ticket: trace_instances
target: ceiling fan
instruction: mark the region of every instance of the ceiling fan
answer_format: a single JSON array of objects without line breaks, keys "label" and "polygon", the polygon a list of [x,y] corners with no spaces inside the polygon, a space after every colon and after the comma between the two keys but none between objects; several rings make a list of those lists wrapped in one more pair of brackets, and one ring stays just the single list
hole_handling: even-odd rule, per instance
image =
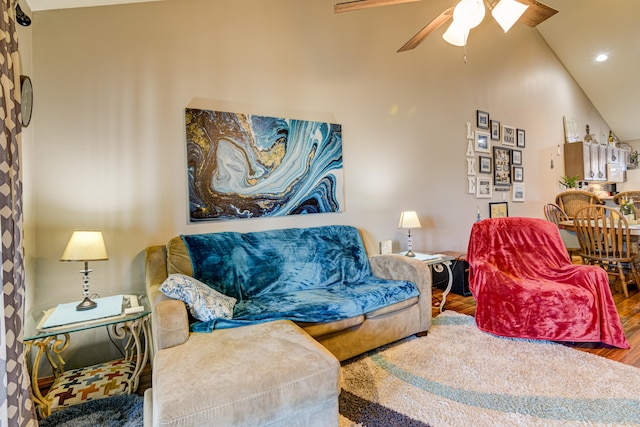
[{"label": "ceiling fan", "polygon": [[[557,10],[535,0],[461,0],[458,4],[447,9],[440,13],[398,50],[400,52],[410,50],[418,46],[427,36],[452,19],[452,23],[442,36],[448,43],[459,46],[466,46],[469,30],[480,24],[485,17],[485,4],[493,16],[506,33],[515,22],[521,22],[531,27],[536,26],[558,12]],[[334,4],[334,13],[353,11],[376,7],[414,2],[422,0],[356,0]]]}]

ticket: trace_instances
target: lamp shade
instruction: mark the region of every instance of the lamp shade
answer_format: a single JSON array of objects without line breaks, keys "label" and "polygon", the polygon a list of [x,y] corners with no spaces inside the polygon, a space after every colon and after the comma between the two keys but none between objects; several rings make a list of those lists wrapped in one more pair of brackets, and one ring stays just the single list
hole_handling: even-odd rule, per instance
[{"label": "lamp shade", "polygon": [[102,233],[101,231],[81,230],[75,230],[72,234],[68,242],[60,259],[62,261],[90,261],[107,260],[108,257]]},{"label": "lamp shade", "polygon": [[413,228],[422,228],[418,218],[416,211],[405,211],[401,213],[398,228],[410,229]]},{"label": "lamp shade", "polygon": [[494,18],[506,33],[524,13],[529,6],[514,0],[501,0],[494,8],[491,13]]}]

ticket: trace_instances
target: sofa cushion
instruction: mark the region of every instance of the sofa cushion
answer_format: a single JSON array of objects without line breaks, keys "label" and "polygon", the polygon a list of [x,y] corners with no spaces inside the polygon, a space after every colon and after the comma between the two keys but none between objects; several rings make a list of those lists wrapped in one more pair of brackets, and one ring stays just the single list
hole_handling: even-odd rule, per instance
[{"label": "sofa cushion", "polygon": [[214,329],[221,329],[280,319],[287,319],[299,322],[330,322],[359,316],[399,302],[417,297],[419,293],[413,282],[384,280],[372,276],[366,280],[355,284],[337,284],[321,289],[312,289],[278,293],[274,292],[251,300],[238,301],[234,309],[234,319],[218,319],[206,322],[197,322],[192,325],[192,332],[210,332]]},{"label": "sofa cushion", "polygon": [[376,310],[366,313],[366,319],[374,318],[382,316],[398,311],[404,310],[418,303],[419,301],[419,297],[415,297],[397,303],[388,305]]},{"label": "sofa cushion", "polygon": [[183,301],[186,303],[192,316],[201,321],[208,321],[220,318],[232,318],[234,306],[236,302],[235,298],[227,296],[215,290],[194,278],[181,274],[170,274],[160,287],[160,291],[169,297]]},{"label": "sofa cushion", "polygon": [[192,324],[192,332],[209,332],[216,328],[226,328],[280,319],[289,319],[298,322],[330,322],[359,316],[386,306],[419,296],[419,291],[413,282],[386,280],[373,276],[360,234],[356,228],[348,226],[326,226],[322,227],[285,229],[248,233],[225,232],[181,236],[192,260],[193,276],[225,295],[232,296],[238,300],[232,320],[220,319]]},{"label": "sofa cushion", "polygon": [[312,323],[302,322],[297,323],[297,325],[314,338],[333,333],[342,331],[360,325],[366,320],[364,314],[356,317],[330,322],[316,322]]},{"label": "sofa cushion", "polygon": [[181,273],[189,276],[193,276],[193,271],[191,259],[189,253],[181,236],[178,236],[171,239],[166,245],[167,251],[167,274]]},{"label": "sofa cushion", "polygon": [[367,255],[358,230],[349,226],[325,226],[321,227],[282,229],[248,233],[225,232],[182,236],[191,258],[194,277],[226,295],[232,296],[239,301],[250,299],[270,294],[321,288],[340,283],[357,283],[372,275]]},{"label": "sofa cushion", "polygon": [[338,426],[338,396],[340,389],[340,363],[328,351],[291,322],[279,321],[228,330],[217,331],[212,334],[192,334],[185,344],[159,351],[154,357],[153,394],[153,410],[154,426],[287,426],[296,425],[319,426]]}]

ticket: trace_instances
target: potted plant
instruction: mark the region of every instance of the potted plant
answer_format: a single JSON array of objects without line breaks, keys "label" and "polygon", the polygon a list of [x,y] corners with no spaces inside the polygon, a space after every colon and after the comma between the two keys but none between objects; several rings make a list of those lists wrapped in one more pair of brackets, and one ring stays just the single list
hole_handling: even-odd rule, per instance
[{"label": "potted plant", "polygon": [[569,189],[577,189],[578,187],[578,183],[579,177],[580,176],[577,175],[573,176],[562,176],[559,182],[566,188]]}]

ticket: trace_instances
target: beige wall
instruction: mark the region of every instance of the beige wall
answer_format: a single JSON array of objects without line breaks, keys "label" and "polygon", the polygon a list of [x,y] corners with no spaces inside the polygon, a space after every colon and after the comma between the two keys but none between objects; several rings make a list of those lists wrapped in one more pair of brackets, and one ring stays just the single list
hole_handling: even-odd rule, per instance
[{"label": "beige wall", "polygon": [[[336,15],[332,10],[334,0],[183,0],[33,13],[33,75],[35,98],[32,126],[34,155],[28,157],[31,173],[24,182],[33,200],[29,226],[35,231],[34,253],[28,258],[35,266],[33,306],[78,300],[81,288],[80,265],[58,261],[73,228],[98,228],[104,230],[110,261],[92,263],[92,291],[107,295],[143,289],[143,250],[147,245],[161,244],[178,233],[241,231],[329,224],[351,224],[363,230],[368,248],[375,250],[378,240],[394,239],[394,249],[406,248],[405,232],[396,228],[400,210],[417,210],[424,228],[414,231],[414,248],[464,251],[478,205],[486,218],[490,201],[502,201],[502,193],[494,192],[493,200],[467,195],[465,122],[475,122],[475,109],[487,111],[503,124],[526,129],[527,145],[523,153],[527,202],[509,204],[509,215],[542,217],[542,206],[558,192],[558,179],[563,173],[563,158],[555,153],[563,139],[562,116],[568,115],[591,125],[592,133],[608,132],[607,126],[535,29],[517,24],[506,36],[490,17],[471,33],[465,64],[462,49],[445,44],[436,32],[415,50],[399,54],[395,50],[451,2],[438,0]],[[184,111],[187,106],[294,118],[331,121],[343,124],[343,150],[346,204],[344,213],[233,221],[188,225]],[[553,156],[555,169],[548,167]]]}]

